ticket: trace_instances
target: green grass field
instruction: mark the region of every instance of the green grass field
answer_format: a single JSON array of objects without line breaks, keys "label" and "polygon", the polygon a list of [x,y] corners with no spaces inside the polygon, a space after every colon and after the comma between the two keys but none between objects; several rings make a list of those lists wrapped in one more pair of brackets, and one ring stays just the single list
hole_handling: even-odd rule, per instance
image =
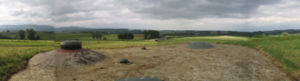
[{"label": "green grass field", "polygon": [[262,38],[254,38],[248,41],[246,41],[224,42],[222,43],[230,44],[234,44],[246,46],[260,49],[264,52],[271,56],[272,58],[278,62],[279,62],[284,66],[284,70],[290,73],[296,77],[296,78],[300,79],[300,39],[300,35],[293,35],[291,36],[270,36]]},{"label": "green grass field", "polygon": [[[116,34],[106,35],[109,40],[106,41],[102,40],[92,40],[89,36],[84,34],[74,35],[61,34],[58,38],[64,38],[59,40],[74,39],[78,39],[82,40],[83,47],[88,49],[107,48],[121,48],[128,47],[143,46],[162,45],[177,44],[181,44],[193,42],[198,41],[205,41],[213,43],[233,44],[246,46],[254,48],[258,48],[262,50],[266,53],[285,66],[285,70],[296,76],[300,80],[300,49],[300,35],[282,36],[271,36],[260,38],[234,37],[236,36],[218,36],[196,37],[180,37],[167,40],[157,41],[143,40],[142,35],[137,35],[136,40],[119,40],[116,38]],[[43,52],[59,48],[59,41],[45,40],[30,41],[28,40],[16,40],[0,39],[0,75],[1,81],[7,80],[11,75],[24,68],[29,59],[34,55],[40,52]]]},{"label": "green grass field", "polygon": [[[41,32],[37,32],[37,36],[38,36],[42,37],[39,39],[44,40],[54,40],[58,41],[67,40],[73,39],[88,40],[97,40],[92,38],[91,33],[72,33],[68,32],[64,33],[63,32],[51,33]],[[106,37],[108,41],[117,41],[119,40],[117,36],[117,34],[104,34],[102,38]],[[12,38],[18,38],[17,33],[18,32],[0,32],[0,36],[1,35]],[[134,39],[132,40],[143,40],[144,38],[143,34],[134,34]]]},{"label": "green grass field", "polygon": [[[92,38],[90,33],[74,33],[76,34],[68,33],[58,33],[52,34],[55,36],[51,38],[50,39],[47,35],[47,34],[40,33],[42,41],[43,40],[50,40],[54,39],[59,41],[62,40],[74,39],[87,40],[97,40]],[[117,36],[117,34],[106,34],[101,38],[107,38],[108,41],[115,41],[119,40]],[[143,40],[144,37],[143,34],[134,34],[134,37],[136,37],[132,40]]]}]

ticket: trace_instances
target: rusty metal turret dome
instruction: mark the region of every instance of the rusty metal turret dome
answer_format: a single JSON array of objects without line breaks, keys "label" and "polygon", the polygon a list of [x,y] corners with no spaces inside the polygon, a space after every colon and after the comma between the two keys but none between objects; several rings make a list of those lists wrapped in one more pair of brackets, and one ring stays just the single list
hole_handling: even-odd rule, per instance
[{"label": "rusty metal turret dome", "polygon": [[60,48],[64,50],[75,50],[83,48],[82,47],[82,45],[80,41],[78,40],[67,40],[60,43]]}]

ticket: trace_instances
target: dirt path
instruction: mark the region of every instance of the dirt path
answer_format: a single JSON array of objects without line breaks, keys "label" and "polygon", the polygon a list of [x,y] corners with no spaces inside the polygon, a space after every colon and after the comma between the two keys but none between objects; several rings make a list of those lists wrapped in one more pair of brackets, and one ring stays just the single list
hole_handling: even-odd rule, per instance
[{"label": "dirt path", "polygon": [[[163,81],[292,81],[287,75],[274,65],[272,63],[269,59],[255,50],[246,47],[229,45],[216,45],[215,44],[216,48],[210,49],[191,49],[184,47],[187,45],[170,45],[166,46],[158,46],[148,47],[147,50],[142,50],[139,48],[105,49],[94,50],[107,56],[106,59],[98,63],[88,66],[83,66],[80,68],[67,69],[59,70],[52,68],[47,69],[43,68],[32,67],[29,65],[27,69],[15,75],[11,78],[11,81],[74,81],[76,78],[76,81],[112,81],[117,80],[123,78],[133,77],[152,76],[156,76]],[[126,65],[118,63],[120,58],[127,58],[133,63]]]}]

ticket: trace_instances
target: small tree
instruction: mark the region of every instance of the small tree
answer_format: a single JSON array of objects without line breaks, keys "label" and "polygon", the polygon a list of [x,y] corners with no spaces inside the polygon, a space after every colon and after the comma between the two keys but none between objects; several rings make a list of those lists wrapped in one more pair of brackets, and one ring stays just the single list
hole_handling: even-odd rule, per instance
[{"label": "small tree", "polygon": [[26,39],[25,38],[25,31],[23,30],[19,30],[18,33],[19,38],[22,40]]},{"label": "small tree", "polygon": [[282,31],[281,36],[289,36],[289,33],[287,32],[283,32]]},{"label": "small tree", "polygon": [[11,39],[11,38],[0,34],[0,39]]},{"label": "small tree", "polygon": [[148,39],[159,38],[160,33],[158,31],[152,30],[146,30],[148,31],[144,31],[144,39]]},{"label": "small tree", "polygon": [[102,39],[103,34],[102,33],[94,32],[95,33],[91,33],[93,39]]},{"label": "small tree", "polygon": [[264,34],[257,35],[252,36],[255,38],[263,38],[267,36],[263,33]]},{"label": "small tree", "polygon": [[118,34],[118,38],[121,39],[134,39],[134,35],[132,33],[128,32],[126,32]]},{"label": "small tree", "polygon": [[218,34],[217,33],[216,31],[213,31],[209,33],[214,36]]},{"label": "small tree", "polygon": [[27,39],[31,40],[35,40],[36,38],[35,34],[36,36],[36,31],[33,29],[27,29],[26,31],[27,35]]},{"label": "small tree", "polygon": [[40,40],[40,36],[38,36],[37,35],[36,40]]}]

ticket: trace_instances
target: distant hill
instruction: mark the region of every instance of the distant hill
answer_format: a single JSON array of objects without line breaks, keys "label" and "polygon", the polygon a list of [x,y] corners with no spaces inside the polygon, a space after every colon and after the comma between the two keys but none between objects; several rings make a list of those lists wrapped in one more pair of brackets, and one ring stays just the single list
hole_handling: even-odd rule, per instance
[{"label": "distant hill", "polygon": [[[124,29],[118,28],[120,29],[106,28],[92,28],[76,26],[75,26],[55,27],[50,25],[39,25],[31,24],[28,24],[24,25],[0,25],[0,32],[9,30],[10,31],[14,31],[23,30],[27,29],[32,28],[37,31],[56,32],[79,32],[83,33],[94,32],[100,32],[111,33],[130,32],[137,34],[142,34],[143,32],[143,30],[131,30],[123,28]],[[251,37],[251,36],[263,34],[270,35],[277,35],[282,33],[283,32],[287,32],[292,34],[299,33],[300,33],[300,29],[290,29],[286,30],[281,30],[263,31],[250,32],[232,31],[211,31],[193,30],[162,30],[160,31],[162,35],[185,36],[202,36],[221,35],[225,35],[242,36],[247,36]]]},{"label": "distant hill", "polygon": [[262,31],[248,32],[232,31],[205,31],[189,30],[182,30],[178,31],[170,30],[166,30],[160,31],[161,33],[165,35],[176,36],[206,36],[223,35],[240,36],[244,36],[251,37],[251,36],[264,34],[269,35],[279,35],[284,32],[287,32],[291,34],[295,34],[300,33],[300,29],[289,29],[287,30],[278,30],[266,31]]},{"label": "distant hill", "polygon": [[117,29],[103,28],[99,29],[101,28],[92,28],[82,27],[74,26],[71,26],[67,27],[62,27],[56,28],[56,32],[99,32],[114,33],[127,32],[131,30],[128,29]]},{"label": "distant hill", "polygon": [[68,26],[66,27],[62,27],[56,28],[56,30],[54,31],[59,32],[75,32],[86,31],[90,31],[94,29],[90,28],[83,27],[73,26]]},{"label": "distant hill", "polygon": [[[14,31],[30,29],[31,28],[37,31],[50,32],[103,32],[112,33],[127,32],[131,30],[128,29],[118,29],[102,28],[103,29],[97,28],[91,28],[75,26],[58,27],[57,28],[53,26],[47,25],[39,25],[31,24],[27,24],[25,25],[0,25],[0,32],[9,30],[10,31]],[[138,31],[133,31],[136,32]]]},{"label": "distant hill", "polygon": [[282,33],[283,32],[287,32],[291,34],[293,34],[300,33],[300,29],[290,29],[286,30],[280,30],[266,31],[262,31],[266,34],[271,35],[277,35]]},{"label": "distant hill", "polygon": [[29,24],[25,25],[0,25],[0,31],[8,31],[6,30],[14,31],[23,30],[32,28],[33,29],[37,31],[55,31],[55,28],[53,26],[45,25],[38,25],[32,24]]}]

